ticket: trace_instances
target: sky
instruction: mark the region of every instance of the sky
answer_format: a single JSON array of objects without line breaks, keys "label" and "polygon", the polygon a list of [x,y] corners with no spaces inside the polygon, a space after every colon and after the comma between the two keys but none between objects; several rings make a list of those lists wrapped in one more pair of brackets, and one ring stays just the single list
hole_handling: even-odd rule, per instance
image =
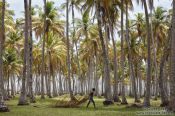
[{"label": "sky", "polygon": [[[24,0],[6,0],[10,5],[10,9],[15,11],[15,19],[18,18],[24,17],[23,16],[22,10],[23,12],[24,10]],[[165,7],[163,8],[168,9],[172,7],[171,5],[172,1],[173,0],[154,0],[154,5],[155,7],[160,6]],[[133,5],[134,3],[134,9],[135,7],[134,11],[129,13],[131,18],[133,16],[135,16],[133,15],[139,12],[143,12],[143,10],[142,6],[138,6],[134,1]],[[33,6],[38,5],[42,7],[43,5],[43,0],[32,0],[32,4]],[[61,5],[63,3],[67,1],[65,0],[50,0],[48,1],[53,1],[55,2],[55,6],[57,6],[57,7]],[[76,12],[75,13],[75,17],[79,17],[80,19],[80,14]],[[137,0],[133,0],[135,1]]]}]

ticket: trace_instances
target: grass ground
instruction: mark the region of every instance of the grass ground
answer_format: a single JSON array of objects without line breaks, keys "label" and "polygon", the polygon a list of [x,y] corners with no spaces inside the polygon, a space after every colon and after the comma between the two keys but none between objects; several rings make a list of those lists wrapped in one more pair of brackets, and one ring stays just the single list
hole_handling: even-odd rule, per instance
[{"label": "grass ground", "polygon": [[[13,98],[15,99],[6,102],[10,109],[10,112],[4,113],[0,113],[0,116],[133,116],[137,115],[137,112],[140,111],[144,111],[143,109],[131,108],[126,108],[126,105],[115,104],[110,106],[105,107],[103,104],[102,105],[103,99],[97,98],[95,98],[95,100],[97,108],[95,109],[94,109],[92,104],[91,103],[88,109],[86,107],[86,103],[82,104],[79,108],[53,108],[52,106],[56,103],[58,99],[64,99],[60,97],[58,98],[53,98],[51,99],[47,98],[44,100],[39,100],[41,99],[37,98],[37,103],[28,105],[29,106],[17,106],[18,100],[18,98]],[[154,108],[158,107],[159,103],[160,105],[160,100],[156,101],[151,101],[151,103],[153,107]],[[129,104],[133,103],[133,99],[129,98],[128,99]]]}]

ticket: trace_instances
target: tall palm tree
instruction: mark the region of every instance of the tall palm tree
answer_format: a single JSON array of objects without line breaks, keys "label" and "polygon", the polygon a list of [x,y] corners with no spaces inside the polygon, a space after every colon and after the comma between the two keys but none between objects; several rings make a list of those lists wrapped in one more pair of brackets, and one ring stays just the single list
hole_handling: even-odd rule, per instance
[{"label": "tall palm tree", "polygon": [[28,29],[29,29],[28,24],[28,17],[29,19],[28,15],[29,17],[28,12],[29,14],[28,10],[29,12],[28,5],[28,0],[24,0],[25,17],[25,23],[24,34],[25,38],[24,43],[24,49],[23,64],[23,70],[22,85],[21,92],[18,105],[28,105],[26,94],[26,86],[27,70],[28,70],[27,67],[28,69],[27,62],[29,61],[27,57],[28,51],[28,36],[29,38]]},{"label": "tall palm tree", "polygon": [[[0,15],[1,13],[0,25],[1,29],[0,30],[0,104],[3,104],[4,106],[4,97],[6,97],[5,90],[4,91],[4,86],[3,71],[3,57],[2,59],[3,55],[3,50],[4,52],[3,48],[4,50],[5,35],[5,26],[4,22],[5,18],[5,2],[7,1],[3,0],[2,3],[2,7],[1,11]],[[1,1],[0,3],[1,5]],[[5,107],[7,107],[6,105]],[[1,106],[0,108],[1,110]]]},{"label": "tall palm tree", "polygon": [[173,0],[173,10],[172,25],[172,31],[171,35],[172,33],[171,37],[172,35],[171,46],[171,55],[170,60],[171,58],[170,71],[170,99],[169,106],[170,110],[174,111],[175,113],[175,101],[174,103],[175,99],[175,61],[174,63],[175,59],[175,0]]},{"label": "tall palm tree", "polygon": [[42,70],[41,75],[41,99],[45,99],[44,94],[44,81],[45,67],[44,62],[45,64],[45,57],[44,59],[45,50],[45,46],[46,32],[46,11],[47,13],[46,8],[46,0],[43,0],[44,4],[44,24],[43,28],[44,26],[43,31],[44,29],[43,34],[43,38],[42,51],[42,65],[41,69],[42,67],[41,72]]},{"label": "tall palm tree", "polygon": [[145,107],[149,107],[150,105],[150,94],[151,80],[151,32],[149,20],[149,16],[148,11],[147,4],[146,0],[141,1],[143,2],[143,4],[145,12],[146,25],[147,33],[147,51],[148,49],[147,53],[148,51],[147,62],[147,77],[146,81],[147,79],[146,84],[146,92],[144,101],[144,105]]},{"label": "tall palm tree", "polygon": [[132,2],[130,1],[125,1],[126,7],[126,42],[128,46],[129,53],[128,58],[129,56],[129,67],[131,74],[130,72],[133,86],[134,89],[133,90],[134,92],[135,102],[140,102],[140,100],[138,98],[137,94],[136,81],[134,71],[133,62],[133,58],[131,54],[131,47],[130,42],[131,44],[130,40],[129,31],[129,25],[128,14],[129,4],[133,5],[132,4]]},{"label": "tall palm tree", "polygon": [[33,91],[33,85],[32,81],[33,83],[33,77],[32,79],[33,73],[32,75],[33,60],[33,56],[32,52],[33,48],[33,41],[32,37],[33,39],[32,34],[32,14],[33,16],[32,12],[33,14],[31,3],[32,5],[32,0],[29,0],[29,38],[30,36],[29,41],[28,47],[29,51],[29,71],[28,75],[29,83],[29,90],[30,102],[32,103],[36,102],[35,99]]},{"label": "tall palm tree", "polygon": [[67,45],[67,62],[68,76],[69,90],[71,100],[74,100],[73,92],[71,88],[71,78],[70,77],[71,69],[70,65],[71,67],[70,54],[70,50],[69,35],[69,10],[68,12],[69,6],[69,0],[67,0],[66,7],[66,31]]},{"label": "tall palm tree", "polygon": [[97,14],[96,12],[97,18],[98,28],[100,40],[102,48],[103,54],[104,70],[105,87],[105,95],[104,95],[106,100],[112,100],[111,88],[110,81],[110,74],[109,65],[109,61],[107,51],[107,46],[109,45],[105,45],[105,42],[102,31],[102,27],[101,16],[102,18],[101,13],[102,11],[100,10],[102,10],[100,6],[100,1],[98,0],[96,0],[95,6],[96,4],[96,8]]},{"label": "tall palm tree", "polygon": [[124,46],[123,48],[124,44],[124,34],[123,25],[124,25],[123,21],[124,17],[124,2],[125,1],[121,0],[121,74],[122,78],[121,76],[122,80],[122,102],[120,103],[124,104],[128,104],[125,96],[125,90],[124,75],[124,59],[125,61],[124,52]]}]

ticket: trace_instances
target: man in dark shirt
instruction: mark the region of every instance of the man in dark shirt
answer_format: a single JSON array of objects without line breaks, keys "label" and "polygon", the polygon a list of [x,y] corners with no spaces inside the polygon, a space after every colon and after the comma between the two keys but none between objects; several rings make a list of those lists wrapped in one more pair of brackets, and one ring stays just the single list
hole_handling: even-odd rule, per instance
[{"label": "man in dark shirt", "polygon": [[95,89],[94,87],[89,95],[89,101],[87,105],[87,109],[89,105],[91,102],[92,102],[94,106],[94,108],[96,108],[95,105],[95,103],[93,99],[94,94],[95,90]]}]

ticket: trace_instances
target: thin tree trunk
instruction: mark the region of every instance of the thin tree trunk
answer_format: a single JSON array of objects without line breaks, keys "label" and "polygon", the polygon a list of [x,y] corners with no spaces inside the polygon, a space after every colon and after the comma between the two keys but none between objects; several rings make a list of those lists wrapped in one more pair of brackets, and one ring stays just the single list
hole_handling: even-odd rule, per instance
[{"label": "thin tree trunk", "polygon": [[33,48],[33,43],[32,28],[32,7],[31,9],[32,5],[31,7],[32,1],[33,0],[29,0],[29,30],[30,34],[29,38],[30,36],[29,40],[30,38],[29,43],[29,72],[28,77],[29,75],[28,79],[29,77],[29,91],[30,101],[31,103],[35,103],[36,102],[35,99],[33,91],[33,73],[32,75],[33,71],[32,73],[33,59],[33,52],[32,54]]},{"label": "thin tree trunk", "polygon": [[0,104],[4,104],[4,98],[8,97],[6,95],[6,93],[4,88],[4,84],[3,71],[3,57],[2,59],[4,50],[5,35],[5,26],[4,22],[5,18],[5,2],[7,1],[3,0],[2,3],[1,11],[0,15],[1,13],[0,22],[0,27],[1,25],[0,32]]},{"label": "thin tree trunk", "polygon": [[[41,99],[45,99],[44,93],[45,95],[44,90],[44,82],[45,68],[45,57],[44,59],[45,53],[45,42],[46,28],[46,17],[44,14],[44,26],[43,31],[44,29],[43,33],[43,37],[42,50],[42,63],[41,72],[42,70],[41,75]],[[46,15],[46,0],[43,0],[44,4],[44,12]]]},{"label": "thin tree trunk", "polygon": [[70,76],[71,72],[71,66],[70,53],[70,49],[69,34],[69,0],[67,0],[66,7],[66,31],[67,45],[67,61],[68,75],[68,80],[69,92],[71,100],[75,100],[74,95],[73,97],[73,92],[71,88],[71,74]]},{"label": "thin tree trunk", "polygon": [[121,69],[122,83],[122,102],[120,103],[124,104],[128,104],[125,96],[125,91],[124,76],[124,58],[125,60],[124,51],[124,47],[123,49],[124,43],[124,38],[123,27],[123,23],[124,9],[124,1],[122,0],[121,7]]},{"label": "thin tree trunk", "polygon": [[25,26],[24,31],[25,35],[24,48],[24,52],[23,67],[23,72],[22,83],[22,87],[20,96],[18,105],[28,105],[28,104],[26,96],[26,83],[27,73],[27,69],[25,68],[29,67],[27,65],[28,57],[27,59],[28,49],[28,36],[29,38],[28,29],[29,29],[28,26],[28,12],[29,14],[28,10],[29,12],[28,5],[28,0],[24,0],[25,17]]},{"label": "thin tree trunk", "polygon": [[171,47],[171,55],[170,59],[171,57],[170,61],[171,59],[170,70],[170,96],[169,109],[175,112],[175,101],[174,103],[175,99],[175,0],[173,0],[173,10],[172,25],[172,37],[171,44],[172,42]]},{"label": "thin tree trunk", "polygon": [[114,85],[113,90],[114,88],[113,96],[114,102],[121,102],[120,98],[119,100],[118,91],[118,72],[117,74],[118,69],[117,66],[118,68],[117,59],[117,51],[115,42],[114,37],[114,28],[112,23],[110,27],[111,27],[111,34],[113,47],[114,51],[113,49],[114,55],[114,60],[113,58],[114,62]]},{"label": "thin tree trunk", "polygon": [[140,102],[140,100],[138,99],[136,87],[136,81],[134,73],[133,58],[131,54],[130,40],[128,39],[130,39],[129,34],[129,27],[128,12],[128,4],[126,1],[126,41],[128,46],[129,54],[129,59],[128,57],[129,61],[129,65],[132,82],[133,90],[134,94],[135,102]]},{"label": "thin tree trunk", "polygon": [[110,78],[109,63],[107,51],[107,46],[105,46],[105,42],[103,37],[101,20],[100,9],[100,2],[99,0],[95,1],[98,3],[96,3],[97,15],[98,28],[100,40],[102,48],[103,56],[104,67],[104,71],[105,87],[105,96],[104,96],[106,100],[112,100],[111,87],[110,82]]},{"label": "thin tree trunk", "polygon": [[165,107],[163,106],[167,106],[169,102],[167,92],[166,94],[166,89],[164,83],[163,85],[164,81],[165,80],[163,79],[167,77],[164,77],[164,74],[165,71],[164,70],[166,59],[168,59],[170,53],[170,49],[171,43],[170,44],[171,40],[171,33],[172,35],[171,30],[170,28],[168,35],[169,33],[168,37],[168,41],[167,44],[164,48],[163,52],[163,56],[161,58],[160,67],[159,82],[158,80],[160,89],[161,101],[161,105],[159,106]]},{"label": "thin tree trunk", "polygon": [[149,107],[150,105],[150,94],[151,80],[151,47],[150,49],[151,45],[150,47],[151,43],[150,45],[151,41],[150,42],[151,38],[151,34],[150,30],[151,31],[149,22],[149,18],[147,6],[146,0],[143,0],[143,2],[145,13],[146,22],[147,36],[147,51],[148,49],[147,53],[148,51],[147,64],[147,71],[146,86],[146,92],[144,101],[144,105],[145,107]]}]

